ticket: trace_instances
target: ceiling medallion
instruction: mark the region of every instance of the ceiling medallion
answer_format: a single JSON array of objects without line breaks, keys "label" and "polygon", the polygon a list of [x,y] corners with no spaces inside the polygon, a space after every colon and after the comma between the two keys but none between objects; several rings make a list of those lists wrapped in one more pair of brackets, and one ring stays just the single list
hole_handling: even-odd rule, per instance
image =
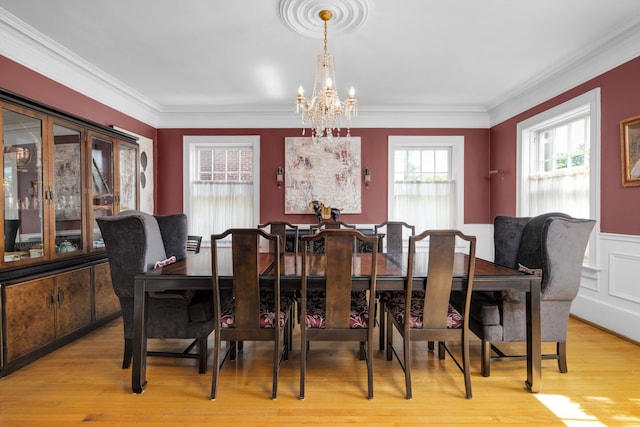
[{"label": "ceiling medallion", "polygon": [[319,14],[323,10],[331,11],[332,15],[331,22],[331,30],[340,33],[350,33],[355,31],[365,23],[368,17],[369,9],[369,0],[280,0],[279,10],[282,21],[293,30],[305,36],[313,38],[322,38],[323,21],[318,19]]}]

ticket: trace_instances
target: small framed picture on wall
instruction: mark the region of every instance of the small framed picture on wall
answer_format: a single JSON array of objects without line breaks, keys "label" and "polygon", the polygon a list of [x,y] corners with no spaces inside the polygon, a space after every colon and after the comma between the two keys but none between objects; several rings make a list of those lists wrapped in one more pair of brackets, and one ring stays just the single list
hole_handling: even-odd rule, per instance
[{"label": "small framed picture on wall", "polygon": [[620,121],[621,142],[622,164],[622,186],[640,186],[640,116],[636,116]]}]

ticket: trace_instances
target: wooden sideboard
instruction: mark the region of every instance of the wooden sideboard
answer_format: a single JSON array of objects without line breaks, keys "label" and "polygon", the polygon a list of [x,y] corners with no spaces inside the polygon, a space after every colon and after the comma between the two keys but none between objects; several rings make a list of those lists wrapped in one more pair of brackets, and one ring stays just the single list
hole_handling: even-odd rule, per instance
[{"label": "wooden sideboard", "polygon": [[5,375],[118,316],[120,312],[119,302],[112,288],[107,255],[96,218],[139,207],[139,150],[135,137],[19,96],[0,89],[0,129],[3,155],[2,196],[0,230],[5,237],[0,246],[0,377]]}]

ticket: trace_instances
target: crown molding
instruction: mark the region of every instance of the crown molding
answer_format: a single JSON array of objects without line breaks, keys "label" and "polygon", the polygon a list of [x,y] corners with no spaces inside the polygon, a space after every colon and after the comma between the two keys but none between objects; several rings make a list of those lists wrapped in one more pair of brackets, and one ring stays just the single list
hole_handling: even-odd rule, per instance
[{"label": "crown molding", "polygon": [[160,110],[160,106],[144,96],[83,59],[61,45],[57,43],[0,7],[0,54],[18,63],[82,94],[150,125],[154,126],[157,120],[157,114]]},{"label": "crown molding", "polygon": [[488,107],[488,111],[490,119],[489,126],[494,126],[598,76],[639,56],[640,52],[640,22],[636,22],[605,39],[603,43],[587,52],[581,52],[531,81],[516,91],[509,93],[501,100]]},{"label": "crown molding", "polygon": [[[230,108],[223,110],[212,110],[202,106],[176,106],[165,110],[159,114],[157,128],[303,128],[300,117],[292,112],[290,108],[252,110],[241,108]],[[358,116],[351,120],[351,129],[364,128],[488,128],[489,116],[483,108],[477,107],[454,107],[444,106],[438,107],[407,109],[380,108],[376,109],[360,109]]]}]

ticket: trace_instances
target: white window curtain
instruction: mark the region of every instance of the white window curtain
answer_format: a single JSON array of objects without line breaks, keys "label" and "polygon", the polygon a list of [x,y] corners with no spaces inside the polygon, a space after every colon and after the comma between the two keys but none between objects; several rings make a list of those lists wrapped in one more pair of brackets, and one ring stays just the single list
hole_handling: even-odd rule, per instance
[{"label": "white window curtain", "polygon": [[417,233],[428,229],[451,228],[455,223],[455,181],[440,181],[438,182],[394,182],[393,218],[415,225]]},{"label": "white window curtain", "polygon": [[579,218],[589,218],[590,180],[589,166],[567,170],[559,170],[552,174],[532,175],[529,178],[529,196],[530,210],[531,214],[538,214],[548,212],[560,211]]},{"label": "white window curtain", "polygon": [[198,214],[191,217],[193,234],[205,236],[220,233],[231,227],[253,227],[253,183],[218,183],[198,181],[193,181],[192,210]]},{"label": "white window curtain", "polygon": [[[416,234],[428,229],[439,229],[462,228],[464,221],[464,189],[462,184],[464,180],[464,136],[390,136],[388,142],[389,171],[388,192],[388,219],[392,221],[404,221],[415,226]],[[448,160],[438,154],[433,157],[435,164],[429,164],[426,157],[421,157],[421,165],[416,169],[414,164],[406,165],[401,161],[396,164],[397,154],[407,150],[427,152],[449,150]],[[417,172],[421,178],[430,171],[438,175],[447,174],[439,179],[426,179],[412,178]],[[445,164],[438,163],[445,160]]]},{"label": "white window curtain", "polygon": [[[227,228],[255,227],[258,222],[259,212],[259,169],[260,141],[258,136],[185,136],[183,140],[184,171],[183,182],[183,208],[188,217],[190,234],[203,236],[202,244],[206,246],[210,245],[210,235],[224,232]],[[240,150],[251,152],[251,172],[244,182],[236,177],[241,171],[236,160],[233,164],[233,156],[226,158],[227,162],[225,171],[235,173],[230,179],[212,179],[213,168],[209,167],[209,175],[200,171],[200,153],[209,150],[228,150],[236,153]]]}]

